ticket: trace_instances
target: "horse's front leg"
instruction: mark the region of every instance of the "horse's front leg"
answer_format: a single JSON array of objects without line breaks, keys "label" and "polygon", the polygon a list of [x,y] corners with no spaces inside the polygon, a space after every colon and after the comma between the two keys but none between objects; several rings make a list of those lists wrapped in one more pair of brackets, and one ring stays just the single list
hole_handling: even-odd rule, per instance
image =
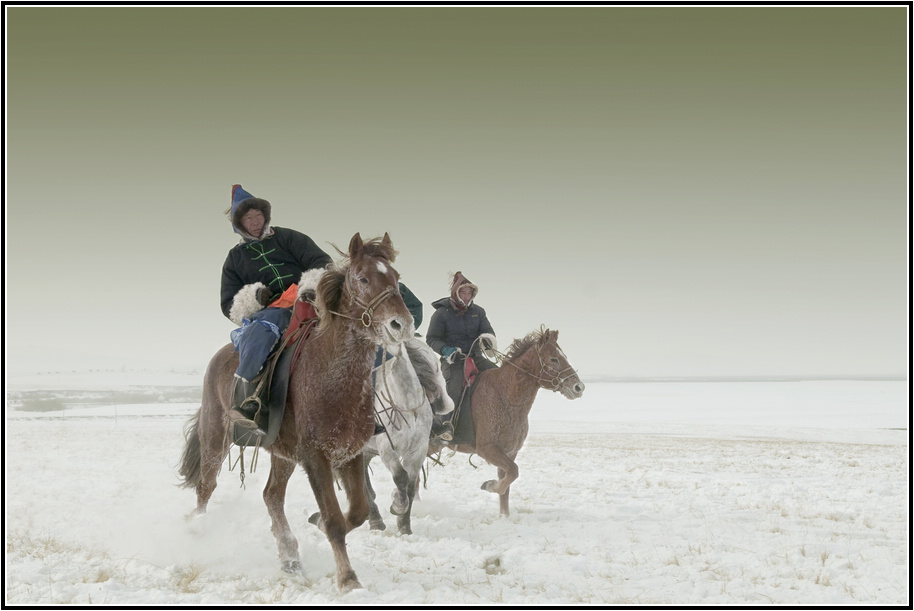
[{"label": "horse's front leg", "polygon": [[338,468],[338,473],[349,502],[349,508],[345,517],[347,533],[363,524],[369,516],[369,507],[366,490],[366,475],[363,455],[360,453]]},{"label": "horse's front leg", "polygon": [[367,499],[369,506],[369,520],[370,530],[385,530],[386,526],[381,515],[378,507],[375,501],[376,497],[376,493],[373,488],[369,472],[370,459],[374,456],[365,456],[364,460],[366,491]]},{"label": "horse's front leg", "polygon": [[[302,462],[304,466],[320,511],[310,517],[309,521],[319,527],[325,534],[333,550],[337,572],[338,589],[343,593],[362,587],[351,565],[346,548],[345,539],[347,531],[347,520],[343,515],[338,502],[334,486],[335,480],[329,459],[317,450],[312,450]],[[362,521],[363,523],[368,513],[365,488],[363,463],[360,459],[358,469],[363,477],[359,478],[364,514]]]},{"label": "horse's front leg", "polygon": [[298,543],[291,530],[284,511],[284,504],[287,484],[295,468],[295,463],[272,453],[271,458],[271,469],[267,484],[263,493],[263,497],[272,521],[271,530],[276,538],[282,569],[290,573],[296,573],[301,571],[301,567],[298,549]]},{"label": "horse's front leg", "polygon": [[403,535],[412,534],[411,525],[411,511],[415,495],[417,483],[417,478],[411,478],[406,484],[405,493],[407,497],[407,506],[405,511],[397,517],[398,528],[398,532]]},{"label": "horse's front leg", "polygon": [[513,459],[494,443],[483,446],[477,446],[477,454],[491,464],[498,468],[499,480],[487,480],[482,484],[481,489],[500,495],[500,515],[509,516],[508,501],[508,492],[511,485],[518,477],[519,472],[516,464]]}]

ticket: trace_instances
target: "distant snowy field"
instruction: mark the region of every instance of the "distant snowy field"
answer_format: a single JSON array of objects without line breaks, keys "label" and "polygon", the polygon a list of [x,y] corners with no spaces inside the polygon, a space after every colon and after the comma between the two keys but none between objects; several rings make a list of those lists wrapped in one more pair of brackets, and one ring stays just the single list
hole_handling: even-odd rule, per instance
[{"label": "distant snowy field", "polygon": [[342,596],[337,592],[333,557],[324,535],[306,521],[316,505],[301,469],[288,485],[287,513],[300,544],[304,575],[292,576],[280,572],[270,521],[260,495],[270,467],[266,455],[241,489],[237,472],[224,468],[206,517],[186,520],[195,503],[194,492],[176,487],[184,423],[198,407],[202,375],[96,372],[8,377],[5,401],[5,603],[11,605],[232,605],[236,604],[355,605],[910,605],[908,382],[591,383],[577,402],[541,390],[531,415],[531,434],[518,459],[520,477],[511,488],[511,518],[499,518],[497,497],[478,489],[496,470],[477,456],[456,455],[428,469],[428,482],[414,508],[412,536],[399,537],[387,511],[392,483],[386,470],[375,460],[373,479],[389,530],[372,533],[365,524],[347,536],[349,555],[364,588]]}]

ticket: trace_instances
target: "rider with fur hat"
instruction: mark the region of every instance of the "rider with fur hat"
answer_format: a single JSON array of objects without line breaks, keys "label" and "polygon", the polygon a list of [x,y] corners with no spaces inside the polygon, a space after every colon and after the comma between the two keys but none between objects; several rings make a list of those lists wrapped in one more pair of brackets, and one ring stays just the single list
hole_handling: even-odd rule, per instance
[{"label": "rider with fur hat", "polygon": [[478,287],[469,281],[459,270],[452,279],[449,296],[431,303],[435,310],[430,320],[426,341],[433,350],[441,355],[442,365],[442,372],[446,380],[448,393],[454,401],[455,405],[459,405],[463,393],[464,369],[466,356],[473,357],[477,370],[483,371],[497,366],[485,358],[481,358],[482,354],[493,355],[497,347],[495,335],[484,309],[473,301],[478,291]]},{"label": "rider with fur hat", "polygon": [[293,284],[299,283],[300,292],[309,284],[306,280],[309,270],[321,270],[333,261],[310,237],[292,229],[270,226],[271,206],[269,201],[252,196],[239,185],[233,185],[231,207],[227,212],[234,230],[242,239],[229,252],[222,269],[221,290],[221,307],[225,316],[241,328],[232,331],[232,341],[239,353],[239,366],[235,373],[236,381],[233,403],[235,426],[255,430],[257,426],[252,419],[257,404],[248,403],[255,390],[254,380],[260,372],[267,358],[291,320],[292,307],[267,307]]}]

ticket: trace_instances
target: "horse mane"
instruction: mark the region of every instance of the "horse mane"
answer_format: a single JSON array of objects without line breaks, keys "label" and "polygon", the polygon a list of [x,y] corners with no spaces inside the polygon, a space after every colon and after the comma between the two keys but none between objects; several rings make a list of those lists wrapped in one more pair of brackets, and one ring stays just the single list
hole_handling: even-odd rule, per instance
[{"label": "horse mane", "polygon": [[345,272],[348,268],[340,269],[332,263],[328,268],[327,272],[323,274],[318,284],[314,301],[316,313],[321,322],[318,326],[318,331],[324,331],[333,324],[334,317],[329,314],[333,312],[338,312],[342,299],[346,276]]},{"label": "horse mane", "polygon": [[505,355],[507,360],[513,360],[518,358],[528,350],[536,345],[543,346],[557,338],[558,332],[550,330],[543,325],[539,330],[535,330],[529,333],[524,338],[515,339],[509,347]]},{"label": "horse mane", "polygon": [[403,344],[406,350],[408,357],[419,380],[422,387],[427,390],[431,389],[433,392],[438,388],[437,380],[440,370],[440,366],[437,359],[430,356],[431,350],[426,350],[420,346],[413,345],[409,340]]}]

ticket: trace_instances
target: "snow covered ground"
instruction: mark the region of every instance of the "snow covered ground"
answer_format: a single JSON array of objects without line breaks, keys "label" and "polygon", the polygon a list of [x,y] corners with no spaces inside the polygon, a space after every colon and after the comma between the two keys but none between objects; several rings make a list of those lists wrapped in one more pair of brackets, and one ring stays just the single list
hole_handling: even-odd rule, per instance
[{"label": "snow covered ground", "polygon": [[[8,378],[5,402],[5,603],[11,605],[231,605],[235,604],[356,605],[910,605],[909,383],[881,381],[678,383],[591,383],[577,402],[541,390],[531,416],[531,434],[519,457],[520,477],[511,490],[512,517],[499,519],[497,497],[478,488],[496,472],[480,458],[456,455],[431,468],[413,513],[413,536],[396,536],[393,518],[384,532],[369,531],[367,523],[347,536],[349,555],[364,588],[341,597],[336,588],[334,563],[326,537],[306,521],[316,506],[302,470],[297,471],[289,485],[286,511],[300,543],[304,575],[282,574],[261,493],[268,474],[267,457],[241,488],[237,472],[224,468],[206,517],[188,521],[195,494],[176,485],[184,422],[198,407],[200,376],[99,372]],[[375,460],[373,478],[385,518],[392,485],[388,472]]]}]

